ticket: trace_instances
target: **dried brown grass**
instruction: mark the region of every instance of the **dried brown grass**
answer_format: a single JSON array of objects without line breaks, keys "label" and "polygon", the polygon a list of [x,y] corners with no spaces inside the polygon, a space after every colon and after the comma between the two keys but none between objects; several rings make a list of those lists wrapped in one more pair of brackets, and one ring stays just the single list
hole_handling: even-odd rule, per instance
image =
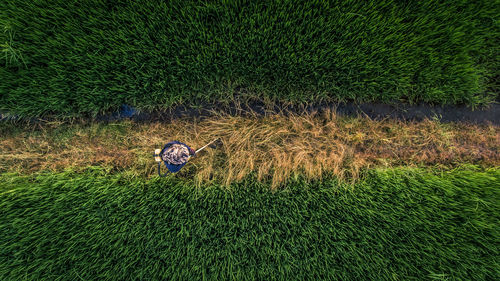
[{"label": "dried brown grass", "polygon": [[170,140],[180,140],[197,149],[214,138],[221,138],[223,145],[216,149],[204,151],[180,172],[180,176],[191,177],[197,182],[217,181],[226,184],[241,180],[253,172],[260,181],[271,181],[273,188],[285,183],[288,178],[302,175],[310,179],[317,179],[327,175],[334,175],[342,179],[356,179],[362,169],[377,166],[408,165],[433,165],[440,164],[450,166],[466,163],[477,163],[489,166],[499,166],[500,129],[494,125],[444,124],[430,120],[419,122],[406,122],[393,120],[375,121],[368,118],[338,118],[332,110],[321,113],[273,115],[263,117],[239,117],[220,115],[203,120],[177,120],[167,124],[162,123],[142,124],[123,122],[113,124],[73,125],[49,125],[33,130],[4,134],[0,139],[0,171],[14,170],[28,172],[43,170],[58,170],[67,167],[77,168],[92,165],[99,165],[120,169],[128,169],[142,175],[150,176],[156,173],[156,167],[152,157],[152,151]]}]

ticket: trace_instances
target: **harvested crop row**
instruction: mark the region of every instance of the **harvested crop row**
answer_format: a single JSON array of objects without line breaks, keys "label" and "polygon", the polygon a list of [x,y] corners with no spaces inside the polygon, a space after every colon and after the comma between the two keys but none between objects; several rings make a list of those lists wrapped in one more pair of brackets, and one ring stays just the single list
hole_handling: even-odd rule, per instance
[{"label": "harvested crop row", "polygon": [[126,169],[143,176],[155,174],[155,165],[151,156],[153,150],[162,146],[169,140],[181,140],[196,148],[216,138],[221,138],[223,145],[215,150],[207,150],[183,169],[179,175],[185,177],[193,177],[198,183],[214,181],[228,185],[232,182],[240,180],[254,172],[259,180],[272,182],[272,186],[277,187],[292,176],[304,175],[310,179],[317,179],[327,175],[334,175],[343,179],[356,179],[362,169],[373,167],[407,165],[442,165],[451,167],[466,163],[473,163],[489,166],[500,166],[500,130],[497,126],[454,123],[443,124],[436,121],[408,122],[389,120],[377,121],[362,117],[354,118],[337,117],[333,112],[328,111],[321,114],[289,115],[274,115],[258,118],[221,115],[202,120],[186,119],[165,123],[140,124],[129,122],[122,122],[109,124],[69,125],[50,124],[28,131],[15,130],[11,125],[4,124],[0,141],[0,170],[5,171],[15,171],[30,172],[42,170],[59,170],[70,167],[85,167],[91,165],[100,165],[117,169]]}]

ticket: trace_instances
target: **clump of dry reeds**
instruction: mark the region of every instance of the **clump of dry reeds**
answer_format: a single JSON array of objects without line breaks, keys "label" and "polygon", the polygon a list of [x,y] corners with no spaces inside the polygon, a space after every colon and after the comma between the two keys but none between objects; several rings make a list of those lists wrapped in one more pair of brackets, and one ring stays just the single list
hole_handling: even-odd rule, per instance
[{"label": "clump of dry reeds", "polygon": [[130,122],[122,122],[113,124],[69,125],[67,129],[45,127],[35,131],[6,134],[0,138],[0,169],[30,171],[99,165],[128,169],[147,176],[155,173],[155,164],[151,156],[152,151],[170,140],[180,140],[196,148],[216,138],[221,138],[222,146],[214,150],[207,150],[180,172],[180,176],[191,176],[198,182],[215,181],[226,184],[243,179],[251,173],[255,174],[258,180],[271,181],[273,188],[285,183],[288,178],[300,175],[310,179],[316,179],[328,175],[334,175],[341,179],[357,179],[361,169],[373,166],[406,165],[454,165],[466,162],[487,165],[500,165],[500,129],[496,126],[475,125],[454,123],[444,124],[430,120],[419,122],[407,122],[392,120],[375,121],[364,117],[353,118],[337,117],[334,111],[325,111],[321,113],[291,114],[278,114],[261,117],[256,116],[244,117],[219,114],[203,120],[183,119],[167,123],[138,124]]},{"label": "clump of dry reeds", "polygon": [[222,151],[212,151],[213,156],[198,160],[204,162],[197,174],[198,181],[203,181],[214,177],[214,173],[220,164],[216,161],[218,153],[223,155],[224,160],[223,168],[215,176],[227,184],[233,181],[241,180],[250,173],[254,172],[259,180],[271,179],[274,188],[289,178],[301,174],[308,178],[319,178],[327,173],[343,178],[349,175],[354,178],[358,175],[360,168],[367,165],[363,159],[355,157],[354,148],[346,143],[340,135],[342,134],[335,116],[332,112],[327,112],[321,116],[316,114],[298,115],[273,115],[262,118],[253,118],[222,116],[218,118],[207,120],[203,126],[198,126],[197,131],[202,139],[208,139],[220,137],[223,141]]}]

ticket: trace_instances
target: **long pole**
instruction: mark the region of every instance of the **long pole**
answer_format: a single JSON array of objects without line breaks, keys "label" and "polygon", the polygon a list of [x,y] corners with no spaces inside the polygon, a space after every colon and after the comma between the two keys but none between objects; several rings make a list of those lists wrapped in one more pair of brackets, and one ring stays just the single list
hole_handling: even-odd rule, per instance
[{"label": "long pole", "polygon": [[197,150],[196,150],[195,154],[199,153],[201,151],[213,143],[218,140],[218,138],[214,140],[202,147]]}]

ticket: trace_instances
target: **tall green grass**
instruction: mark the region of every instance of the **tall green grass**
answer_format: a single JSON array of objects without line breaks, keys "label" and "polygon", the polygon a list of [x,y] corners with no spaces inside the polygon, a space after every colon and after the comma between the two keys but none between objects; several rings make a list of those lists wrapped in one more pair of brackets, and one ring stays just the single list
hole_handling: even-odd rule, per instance
[{"label": "tall green grass", "polygon": [[31,176],[8,174],[0,176],[0,280],[322,280],[498,280],[500,273],[498,248],[500,233],[500,170],[458,170],[440,173],[417,169],[375,170],[363,181],[354,186],[340,185],[334,180],[308,183],[299,180],[276,192],[249,179],[226,190],[213,185],[197,189],[188,183],[173,179],[153,179],[147,181],[123,174],[107,175],[99,169],[81,174],[66,173]]},{"label": "tall green grass", "polygon": [[500,6],[498,1],[485,0],[473,1],[386,1],[373,0],[367,1],[230,1],[90,0],[86,1],[64,0],[37,1],[25,0],[3,0],[0,10],[0,41],[3,56],[0,62],[0,109],[24,116],[79,116],[117,109],[120,104],[127,103],[142,109],[164,109],[175,104],[195,105],[235,99],[257,99],[301,103],[338,100],[426,102],[440,104],[467,104],[473,106],[493,100],[498,95],[498,48]]}]

